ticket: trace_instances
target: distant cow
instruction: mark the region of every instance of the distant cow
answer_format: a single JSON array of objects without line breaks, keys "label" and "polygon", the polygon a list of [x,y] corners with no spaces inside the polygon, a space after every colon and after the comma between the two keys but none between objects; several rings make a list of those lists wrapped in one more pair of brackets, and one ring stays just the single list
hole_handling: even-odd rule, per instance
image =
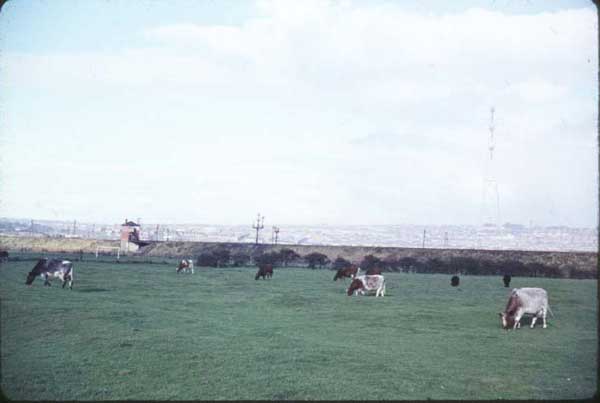
[{"label": "distant cow", "polygon": [[504,285],[505,287],[509,287],[511,280],[511,275],[505,274],[503,278]]},{"label": "distant cow", "polygon": [[176,274],[181,272],[194,274],[194,270],[193,261],[192,259],[182,259],[179,264],[176,270]]},{"label": "distant cow", "polygon": [[272,264],[261,264],[263,265],[259,265],[259,268],[255,277],[255,280],[257,280],[261,277],[262,277],[264,281],[267,277],[268,278],[272,277],[273,273],[273,268]]},{"label": "distant cow", "polygon": [[547,293],[543,288],[514,288],[511,293],[504,312],[499,313],[501,319],[502,327],[506,330],[520,328],[520,320],[524,314],[534,315],[530,326],[533,328],[538,317],[541,317],[543,322],[543,328],[547,328],[546,321],[546,314],[549,309]]},{"label": "distant cow", "polygon": [[68,281],[69,283],[69,288],[72,289],[73,279],[73,265],[69,260],[49,259],[44,258],[39,260],[32,270],[28,274],[25,284],[31,286],[32,283],[37,276],[41,276],[44,280],[44,286],[51,286],[48,278],[59,278],[62,282],[63,289]]},{"label": "distant cow", "polygon": [[7,251],[0,251],[0,263],[8,261],[8,259],[9,255]]},{"label": "distant cow", "polygon": [[369,268],[366,272],[366,275],[381,275],[382,273],[382,269],[377,267],[371,267],[373,268]]},{"label": "distant cow", "polygon": [[383,275],[363,275],[359,276],[356,276],[352,281],[347,291],[347,295],[350,296],[355,295],[359,293],[363,295],[367,292],[375,291],[375,295],[377,298],[380,294],[383,298],[385,294],[385,281]]},{"label": "distant cow", "polygon": [[456,287],[459,285],[460,281],[459,277],[455,275],[451,279],[451,286]]},{"label": "distant cow", "polygon": [[359,273],[360,269],[360,268],[355,265],[351,265],[346,267],[345,267],[338,270],[333,280],[335,281],[340,278],[353,278]]}]

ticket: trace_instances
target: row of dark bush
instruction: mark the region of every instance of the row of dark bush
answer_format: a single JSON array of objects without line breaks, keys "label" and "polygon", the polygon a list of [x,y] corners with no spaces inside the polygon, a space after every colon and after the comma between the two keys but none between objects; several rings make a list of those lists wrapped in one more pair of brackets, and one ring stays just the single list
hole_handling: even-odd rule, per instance
[{"label": "row of dark bush", "polygon": [[573,266],[561,268],[540,263],[523,263],[517,260],[508,260],[496,261],[484,259],[476,259],[468,257],[452,257],[447,260],[436,258],[423,258],[387,256],[384,260],[373,255],[367,255],[359,262],[351,262],[341,256],[332,261],[324,254],[316,252],[301,256],[291,249],[284,248],[277,252],[266,252],[258,251],[253,254],[239,253],[231,254],[228,249],[220,249],[210,252],[200,254],[195,261],[198,266],[217,267],[239,267],[251,264],[261,264],[268,263],[278,266],[296,266],[300,267],[338,269],[346,267],[352,263],[356,264],[364,270],[374,267],[378,267],[387,272],[429,273],[480,275],[501,275],[505,274],[532,277],[577,278],[596,278],[596,273],[579,269]]},{"label": "row of dark bush", "polygon": [[[196,257],[196,265],[203,267],[241,267],[269,263],[279,267],[293,266],[298,267],[337,269],[346,267],[352,263],[357,264],[365,271],[375,266],[387,272],[459,274],[463,275],[501,275],[508,274],[514,276],[587,279],[597,278],[597,271],[583,270],[573,266],[565,266],[561,268],[540,263],[523,263],[517,260],[508,260],[496,261],[485,259],[476,259],[468,257],[452,257],[447,260],[436,258],[395,257],[391,255],[382,259],[372,255],[367,255],[359,262],[352,262],[342,257],[338,257],[332,261],[324,254],[315,252],[302,256],[291,249],[285,247],[277,252],[266,252],[262,250],[257,250],[252,253],[232,253],[226,248],[220,248],[210,252],[205,252]],[[161,263],[160,259],[156,262],[148,258],[140,260],[128,261],[126,263]],[[29,256],[10,256],[8,260],[31,260]],[[78,259],[83,260],[82,251]]]}]

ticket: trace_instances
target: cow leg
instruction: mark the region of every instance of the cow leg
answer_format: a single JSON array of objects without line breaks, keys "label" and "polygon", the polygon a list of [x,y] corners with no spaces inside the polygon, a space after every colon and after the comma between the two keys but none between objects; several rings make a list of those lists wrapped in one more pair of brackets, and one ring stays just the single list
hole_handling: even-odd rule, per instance
[{"label": "cow leg", "polygon": [[543,309],[542,313],[542,317],[543,327],[544,329],[547,328],[546,317],[547,313],[546,309]]},{"label": "cow leg", "polygon": [[531,322],[530,328],[532,328],[533,329],[537,320],[538,316],[536,315],[534,315]]},{"label": "cow leg", "polygon": [[48,275],[47,274],[43,274],[42,276],[44,279],[44,285],[47,286],[51,286],[51,285],[48,279]]},{"label": "cow leg", "polygon": [[524,313],[520,310],[518,310],[515,315],[514,321],[515,319],[515,325],[514,323],[513,329],[521,328],[520,327],[520,321],[523,314]]}]

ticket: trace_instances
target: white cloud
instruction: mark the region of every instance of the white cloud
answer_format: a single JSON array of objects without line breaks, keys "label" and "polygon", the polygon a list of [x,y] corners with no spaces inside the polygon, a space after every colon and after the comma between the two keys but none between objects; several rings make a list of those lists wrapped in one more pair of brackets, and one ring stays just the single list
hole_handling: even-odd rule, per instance
[{"label": "white cloud", "polygon": [[[540,174],[551,169],[553,177],[545,183],[573,183],[567,168],[554,170],[548,158],[559,144],[561,152],[580,153],[587,146],[595,147],[595,112],[597,94],[586,90],[596,77],[597,58],[596,13],[592,8],[531,15],[511,15],[479,9],[438,16],[406,12],[399,6],[316,1],[259,1],[256,16],[237,26],[195,24],[191,22],[152,27],[142,32],[152,45],[116,52],[59,53],[33,54],[5,52],[0,62],[8,95],[25,88],[56,93],[56,100],[72,104],[93,93],[101,100],[93,106],[97,121],[59,114],[47,130],[72,132],[56,123],[61,119],[73,122],[72,133],[84,131],[93,137],[111,133],[103,143],[141,149],[145,155],[139,159],[156,178],[170,188],[190,183],[198,185],[190,200],[204,199],[212,208],[232,204],[230,188],[239,188],[239,202],[254,210],[255,195],[252,178],[261,177],[265,185],[299,200],[297,210],[305,212],[312,206],[314,222],[323,222],[333,216],[342,221],[363,208],[363,199],[354,198],[362,186],[368,194],[386,194],[381,207],[405,211],[384,216],[413,222],[455,216],[466,217],[478,206],[482,159],[486,145],[488,109],[494,104],[498,112],[498,159],[506,165],[507,192],[526,190],[527,170]],[[280,221],[292,222],[299,216],[280,210],[277,201],[269,206],[280,214]],[[539,144],[539,153],[526,153],[516,162],[514,150],[529,148]],[[163,168],[179,167],[177,178],[170,182]],[[89,160],[95,152],[66,142]],[[424,199],[433,200],[426,215],[419,211]],[[318,208],[311,204],[323,193],[329,198]],[[180,201],[182,211],[195,211],[191,202]],[[20,167],[18,159],[9,156],[4,165]],[[383,220],[381,213],[364,214],[367,220]],[[194,153],[195,159],[176,160],[181,153]],[[131,171],[120,187],[139,178]],[[582,200],[590,196],[588,188],[573,196]],[[29,131],[29,140],[42,135],[43,129]],[[505,213],[518,215],[517,204]],[[560,204],[561,191],[551,194]],[[584,159],[593,171],[596,161]],[[549,138],[560,139],[558,143],[542,141]],[[532,188],[527,197],[539,197]],[[160,153],[160,163],[151,164]],[[101,159],[98,164],[115,164]],[[102,143],[98,149],[111,149]]]}]

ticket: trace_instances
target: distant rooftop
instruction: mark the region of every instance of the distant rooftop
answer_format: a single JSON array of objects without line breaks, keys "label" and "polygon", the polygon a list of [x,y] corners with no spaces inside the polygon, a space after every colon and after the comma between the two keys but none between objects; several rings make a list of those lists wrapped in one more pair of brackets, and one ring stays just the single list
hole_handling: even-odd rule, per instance
[{"label": "distant rooftop", "polygon": [[127,221],[129,220],[125,219],[125,224],[124,222],[123,226],[130,226],[130,227],[134,226],[138,226],[140,225],[132,221]]}]

